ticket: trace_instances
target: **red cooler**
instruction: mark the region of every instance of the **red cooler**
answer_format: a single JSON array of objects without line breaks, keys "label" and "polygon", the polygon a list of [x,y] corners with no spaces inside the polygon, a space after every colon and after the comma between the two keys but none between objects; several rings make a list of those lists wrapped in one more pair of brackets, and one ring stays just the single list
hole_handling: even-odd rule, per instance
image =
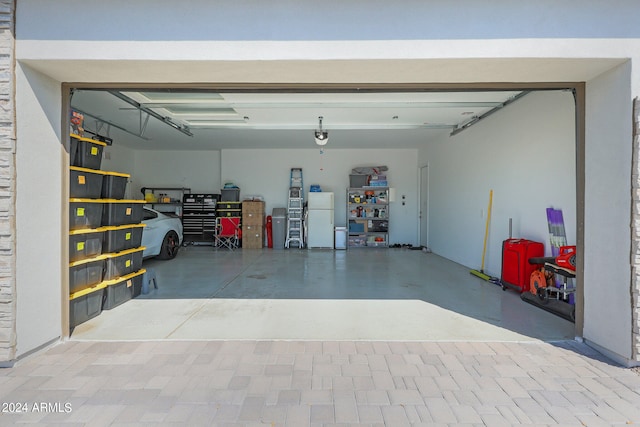
[{"label": "red cooler", "polygon": [[531,273],[541,266],[529,264],[529,258],[540,257],[544,257],[544,244],[539,242],[523,239],[508,239],[503,242],[501,281],[502,280],[503,290],[507,287],[513,288],[521,293],[529,289]]}]

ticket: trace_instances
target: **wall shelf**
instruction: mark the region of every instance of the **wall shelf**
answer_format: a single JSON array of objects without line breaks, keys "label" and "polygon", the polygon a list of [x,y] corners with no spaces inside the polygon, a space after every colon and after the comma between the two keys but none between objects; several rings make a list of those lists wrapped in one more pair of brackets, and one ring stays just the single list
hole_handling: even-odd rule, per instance
[{"label": "wall shelf", "polygon": [[[183,198],[185,194],[191,193],[191,189],[183,187],[141,187],[141,193],[142,193],[147,205],[152,208],[164,213],[173,213],[182,217],[182,212]],[[163,201],[164,197],[168,198],[168,201]]]},{"label": "wall shelf", "polygon": [[368,187],[366,188],[349,188],[347,191],[347,207],[348,233],[347,244],[348,248],[354,248],[389,247],[389,191],[388,187]]}]

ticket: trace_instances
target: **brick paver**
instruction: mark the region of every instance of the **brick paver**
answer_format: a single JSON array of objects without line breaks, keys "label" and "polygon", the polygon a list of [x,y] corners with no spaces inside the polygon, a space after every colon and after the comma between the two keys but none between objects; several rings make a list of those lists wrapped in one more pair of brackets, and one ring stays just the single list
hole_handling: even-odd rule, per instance
[{"label": "brick paver", "polygon": [[1,425],[153,425],[313,426],[348,425],[386,426],[455,425],[583,425],[596,426],[640,424],[640,376],[632,370],[617,366],[583,344],[575,342],[538,343],[298,342],[279,341],[253,342],[236,341],[196,342],[107,342],[93,343],[72,341],[61,344],[21,361],[14,367],[0,370]]}]

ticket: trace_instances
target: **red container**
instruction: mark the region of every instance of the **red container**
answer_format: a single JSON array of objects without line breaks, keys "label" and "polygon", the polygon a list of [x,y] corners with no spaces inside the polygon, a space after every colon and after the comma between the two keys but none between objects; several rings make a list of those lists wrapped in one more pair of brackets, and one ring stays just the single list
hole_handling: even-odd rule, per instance
[{"label": "red container", "polygon": [[504,290],[507,287],[513,288],[521,293],[529,289],[531,273],[541,265],[531,264],[528,262],[530,258],[539,257],[544,257],[544,244],[539,242],[523,239],[508,239],[503,242],[502,263],[502,275],[501,279]]}]

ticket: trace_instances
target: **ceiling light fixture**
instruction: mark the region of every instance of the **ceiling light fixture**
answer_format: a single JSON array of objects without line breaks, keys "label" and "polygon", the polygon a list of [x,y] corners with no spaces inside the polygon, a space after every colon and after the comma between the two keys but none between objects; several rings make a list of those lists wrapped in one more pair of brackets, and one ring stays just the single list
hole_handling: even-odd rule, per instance
[{"label": "ceiling light fixture", "polygon": [[322,123],[323,117],[319,115],[319,129],[317,129],[314,133],[315,141],[317,145],[322,146],[326,145],[328,141],[328,131],[323,131],[322,128]]}]

